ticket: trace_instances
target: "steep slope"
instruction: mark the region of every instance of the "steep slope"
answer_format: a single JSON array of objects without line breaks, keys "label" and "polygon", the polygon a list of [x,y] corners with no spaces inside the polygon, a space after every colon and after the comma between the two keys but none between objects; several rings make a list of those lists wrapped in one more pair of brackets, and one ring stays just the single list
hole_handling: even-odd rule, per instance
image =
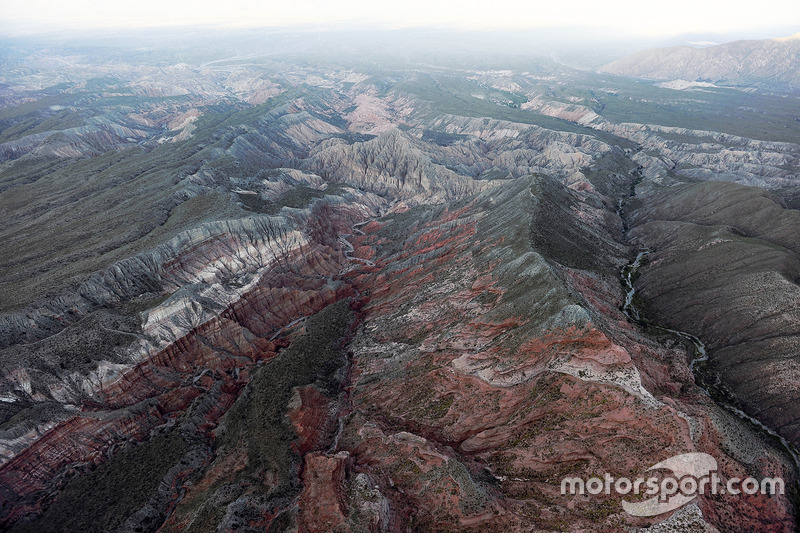
[{"label": "steep slope", "polygon": [[800,446],[800,415],[794,407],[800,398],[800,387],[798,383],[800,310],[797,304],[800,294],[800,241],[797,230],[800,226],[800,212],[783,208],[778,199],[758,189],[719,182],[640,191],[642,206],[633,215],[634,237],[639,244],[653,250],[637,281],[649,315],[670,326],[691,332],[704,340],[709,348],[709,371],[718,376],[723,387],[743,409]]}]

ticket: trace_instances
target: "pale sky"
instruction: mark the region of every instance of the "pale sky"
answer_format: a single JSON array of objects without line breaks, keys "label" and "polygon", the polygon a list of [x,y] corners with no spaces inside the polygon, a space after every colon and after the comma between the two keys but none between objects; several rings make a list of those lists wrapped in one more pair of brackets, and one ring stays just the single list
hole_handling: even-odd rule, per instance
[{"label": "pale sky", "polygon": [[383,0],[283,0],[279,1],[227,0],[0,0],[0,27],[7,33],[35,30],[193,25],[216,25],[236,27],[337,24],[352,24],[387,27],[439,26],[470,29],[525,28],[572,26],[609,28],[640,35],[664,36],[692,32],[722,32],[794,25],[800,26],[800,0],[762,0],[743,3],[730,0],[578,0],[521,1],[501,0],[407,0],[402,2]]}]

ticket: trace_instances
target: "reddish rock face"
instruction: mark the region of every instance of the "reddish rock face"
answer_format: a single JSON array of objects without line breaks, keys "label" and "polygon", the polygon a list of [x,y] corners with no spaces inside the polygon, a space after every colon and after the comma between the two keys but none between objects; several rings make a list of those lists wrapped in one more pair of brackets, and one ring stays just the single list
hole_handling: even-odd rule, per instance
[{"label": "reddish rock face", "polygon": [[329,434],[333,428],[337,424],[338,404],[335,400],[325,395],[313,386],[295,389],[287,414],[297,435],[297,439],[294,443],[298,452],[302,455],[306,455],[310,450],[315,449],[322,445],[322,441],[325,435]]},{"label": "reddish rock face", "polygon": [[300,530],[312,533],[320,533],[340,531],[349,531],[346,527],[348,510],[342,496],[344,491],[345,463],[348,458],[347,452],[340,452],[332,456],[327,456],[319,452],[314,452],[306,455],[304,459],[304,468],[303,479],[304,489],[298,505],[298,525]]}]

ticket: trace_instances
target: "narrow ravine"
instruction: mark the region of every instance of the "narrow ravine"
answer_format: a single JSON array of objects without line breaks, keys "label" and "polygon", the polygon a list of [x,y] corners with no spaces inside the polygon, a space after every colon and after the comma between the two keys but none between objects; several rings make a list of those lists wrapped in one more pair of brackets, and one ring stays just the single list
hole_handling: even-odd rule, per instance
[{"label": "narrow ravine", "polygon": [[[635,322],[647,327],[672,334],[682,339],[690,344],[693,348],[693,356],[690,361],[689,366],[697,378],[698,371],[696,365],[708,360],[707,350],[703,342],[697,337],[689,333],[665,327],[651,322],[642,318],[640,312],[633,304],[633,299],[635,295],[635,289],[633,285],[633,280],[644,259],[650,252],[650,250],[644,250],[639,252],[633,262],[625,266],[622,271],[624,280],[626,287],[626,296],[623,310],[628,317]],[[705,376],[703,376],[703,382],[705,382]]]},{"label": "narrow ravine", "polygon": [[707,350],[704,343],[695,335],[656,324],[642,317],[634,302],[636,291],[634,284],[634,279],[645,257],[651,253],[649,248],[638,252],[634,260],[623,267],[621,273],[626,293],[623,310],[629,319],[640,326],[675,336],[679,340],[692,346],[692,351],[689,367],[695,377],[695,384],[718,405],[730,413],[750,424],[757,433],[765,434],[771,438],[779,442],[785,451],[792,459],[798,472],[800,472],[800,451],[783,437],[773,430],[724,399],[727,395],[716,386],[717,380],[714,376],[710,376],[707,371],[697,365],[708,360]]}]

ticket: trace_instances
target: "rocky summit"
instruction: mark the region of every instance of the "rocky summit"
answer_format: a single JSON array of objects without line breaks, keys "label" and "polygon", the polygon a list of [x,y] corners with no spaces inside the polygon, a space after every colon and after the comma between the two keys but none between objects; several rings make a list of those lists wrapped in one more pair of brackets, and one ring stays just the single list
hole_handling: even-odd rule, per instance
[{"label": "rocky summit", "polygon": [[[0,130],[0,530],[15,532],[280,532],[610,531],[791,532],[800,524],[800,232],[800,102],[789,77],[779,94],[743,76],[708,75],[741,87],[669,85],[605,73],[688,80],[698,76],[614,64],[597,72],[574,69],[541,56],[467,62],[462,58],[359,54],[345,47],[322,51],[304,44],[307,36],[277,33],[230,52],[223,44],[200,41],[189,46],[15,42],[3,48]],[[687,454],[712,456],[719,479],[781,480],[781,491],[733,494],[698,492],[674,507],[635,513],[629,507],[650,497],[624,491],[564,492],[564,479],[644,478],[666,460]],[[758,53],[777,54],[793,41],[759,45]]]}]

